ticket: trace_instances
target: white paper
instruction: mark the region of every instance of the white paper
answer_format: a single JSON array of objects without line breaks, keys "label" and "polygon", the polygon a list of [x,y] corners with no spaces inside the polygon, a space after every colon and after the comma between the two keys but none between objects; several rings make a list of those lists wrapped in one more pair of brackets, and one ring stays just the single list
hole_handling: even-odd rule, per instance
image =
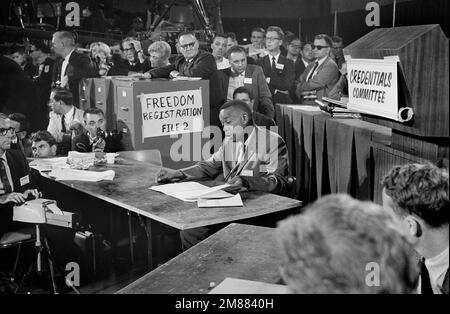
[{"label": "white paper", "polygon": [[180,75],[178,76],[174,78],[173,77],[173,81],[197,81],[203,79],[200,77],[194,77],[180,76]]},{"label": "white paper", "polygon": [[208,294],[288,294],[289,292],[288,287],[283,285],[274,284],[270,284],[262,282],[231,278],[226,277],[225,280],[212,290]]},{"label": "white paper", "polygon": [[32,160],[29,165],[30,167],[35,169],[39,171],[50,171],[54,169],[68,168],[70,167],[67,163],[67,157],[57,157],[55,158],[40,158]]},{"label": "white paper", "polygon": [[113,170],[109,170],[101,172],[81,170],[71,169],[56,169],[49,173],[49,176],[54,177],[57,181],[62,180],[72,180],[92,182],[97,182],[103,180],[113,180],[115,173]]},{"label": "white paper", "polygon": [[[209,195],[215,193],[217,199],[221,195],[226,198],[226,195],[222,194],[227,192],[223,191],[219,191],[229,186],[228,184],[217,186],[211,188],[206,186],[199,183],[190,181],[190,182],[173,183],[169,184],[159,185],[150,187],[149,189],[160,192],[187,202],[195,202],[200,197],[204,195]],[[226,193],[230,196],[233,194]]]},{"label": "white paper", "polygon": [[306,111],[316,112],[320,112],[321,111],[320,107],[304,105],[290,105],[287,107],[294,109],[294,110],[299,109]]},{"label": "white paper", "polygon": [[198,201],[198,207],[201,208],[208,207],[206,208],[215,207],[242,207],[243,205],[242,198],[241,200],[240,194],[233,195],[235,196],[224,198],[211,199],[199,198]]}]

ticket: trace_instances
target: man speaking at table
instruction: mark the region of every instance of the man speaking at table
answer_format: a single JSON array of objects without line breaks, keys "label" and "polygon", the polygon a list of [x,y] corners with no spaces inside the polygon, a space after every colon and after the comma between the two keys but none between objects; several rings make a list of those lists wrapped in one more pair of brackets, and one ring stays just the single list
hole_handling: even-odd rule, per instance
[{"label": "man speaking at table", "polygon": [[[157,182],[165,183],[183,180],[191,180],[208,178],[213,179],[222,175],[224,180],[230,185],[226,191],[235,193],[248,190],[261,191],[283,195],[288,195],[288,152],[284,141],[279,135],[264,128],[260,128],[253,124],[251,108],[244,102],[237,99],[226,103],[221,107],[219,116],[225,134],[225,138],[219,150],[208,159],[190,167],[178,170],[162,169],[157,176]],[[210,233],[210,229],[203,228],[189,230],[181,233],[182,240],[185,247],[191,246],[204,238]]]}]

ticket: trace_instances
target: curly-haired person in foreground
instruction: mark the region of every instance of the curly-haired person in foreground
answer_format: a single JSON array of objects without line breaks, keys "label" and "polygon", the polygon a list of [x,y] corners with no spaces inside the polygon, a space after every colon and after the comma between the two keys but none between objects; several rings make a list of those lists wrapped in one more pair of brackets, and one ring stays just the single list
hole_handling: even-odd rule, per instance
[{"label": "curly-haired person in foreground", "polygon": [[343,194],[325,196],[309,206],[305,212],[282,221],[277,228],[277,239],[282,253],[281,272],[283,278],[293,293],[334,293],[338,294],[357,293],[371,294],[392,293],[397,294],[412,293],[416,287],[418,275],[418,268],[412,255],[413,249],[405,238],[396,230],[395,225],[390,215],[381,207],[369,202],[362,202]]},{"label": "curly-haired person in foreground", "polygon": [[421,272],[418,292],[424,294],[449,294],[449,178],[448,171],[430,164],[409,164],[402,166],[396,166],[383,178],[383,206],[388,209],[404,233],[413,245],[420,256],[420,262]]}]

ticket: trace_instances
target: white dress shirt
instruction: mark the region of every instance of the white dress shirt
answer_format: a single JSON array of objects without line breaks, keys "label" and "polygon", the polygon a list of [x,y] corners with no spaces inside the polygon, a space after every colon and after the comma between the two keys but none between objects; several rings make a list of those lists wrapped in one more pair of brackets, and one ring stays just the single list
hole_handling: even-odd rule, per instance
[{"label": "white dress shirt", "polygon": [[[63,78],[65,75],[66,70],[69,62],[70,57],[74,50],[72,50],[64,59],[62,64],[60,78],[61,78],[61,82],[63,82]],[[66,86],[62,86],[60,87],[64,87]]]},{"label": "white dress shirt", "polygon": [[230,76],[229,81],[228,89],[227,100],[233,100],[233,94],[236,88],[244,86],[244,84],[245,72],[242,73],[234,77],[233,76],[233,75]]}]

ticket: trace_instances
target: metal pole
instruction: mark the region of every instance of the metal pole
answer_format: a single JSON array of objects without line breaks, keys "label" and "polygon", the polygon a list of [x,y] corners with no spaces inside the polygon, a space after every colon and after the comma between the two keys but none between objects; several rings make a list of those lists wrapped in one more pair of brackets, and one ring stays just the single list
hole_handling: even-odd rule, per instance
[{"label": "metal pole", "polygon": [[298,35],[300,40],[302,41],[302,32],[301,19],[302,21],[301,17],[299,17],[298,28]]},{"label": "metal pole", "polygon": [[336,36],[338,35],[337,28],[338,28],[337,21],[337,12],[335,9],[334,14],[334,35]]},{"label": "metal pole", "polygon": [[393,18],[392,27],[395,28],[396,18],[396,4],[397,2],[398,1],[394,0],[393,7]]}]

